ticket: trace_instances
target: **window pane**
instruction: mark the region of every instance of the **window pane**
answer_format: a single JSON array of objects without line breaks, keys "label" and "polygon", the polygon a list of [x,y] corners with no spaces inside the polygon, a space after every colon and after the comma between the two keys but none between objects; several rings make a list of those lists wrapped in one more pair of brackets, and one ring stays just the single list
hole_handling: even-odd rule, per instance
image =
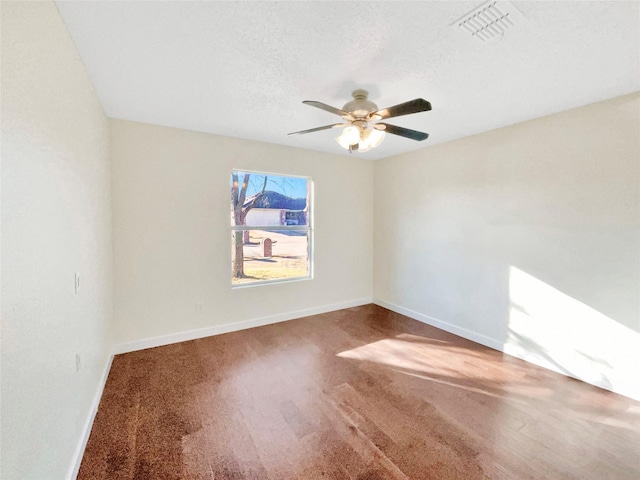
[{"label": "window pane", "polygon": [[232,285],[244,284],[259,281],[280,280],[305,277],[309,277],[309,232],[303,231],[281,230],[277,231],[255,230],[239,230],[232,233]]},{"label": "window pane", "polygon": [[308,216],[308,187],[309,179],[302,177],[295,177],[263,173],[233,171],[231,181],[231,226],[279,226],[292,225],[299,226],[309,225]]}]

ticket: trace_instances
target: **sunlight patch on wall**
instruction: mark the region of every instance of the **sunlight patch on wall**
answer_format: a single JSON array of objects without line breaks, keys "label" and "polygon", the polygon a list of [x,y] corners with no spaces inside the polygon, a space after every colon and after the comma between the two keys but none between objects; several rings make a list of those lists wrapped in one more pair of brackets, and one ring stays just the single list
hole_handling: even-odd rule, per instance
[{"label": "sunlight patch on wall", "polygon": [[521,270],[511,265],[509,281],[510,307],[508,329],[504,352],[602,387],[624,393],[633,398],[640,398],[640,334]]}]

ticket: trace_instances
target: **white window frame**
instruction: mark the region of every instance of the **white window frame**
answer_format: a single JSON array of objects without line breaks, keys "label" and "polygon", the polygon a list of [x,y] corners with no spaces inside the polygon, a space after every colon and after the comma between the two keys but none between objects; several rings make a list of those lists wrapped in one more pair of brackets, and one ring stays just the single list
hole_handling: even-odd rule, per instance
[{"label": "white window frame", "polygon": [[[243,288],[311,280],[314,278],[314,250],[313,246],[314,220],[314,183],[312,177],[297,175],[258,171],[246,169],[233,168],[230,174],[230,178],[232,178],[233,173],[242,174],[246,173],[265,176],[298,178],[307,180],[307,226],[291,225],[280,225],[276,226],[270,225],[261,226],[257,225],[234,225],[232,215],[230,229],[231,246],[230,271],[230,280],[232,289]],[[267,280],[256,280],[239,283],[233,283],[234,265],[234,233],[238,231],[244,231],[246,230],[255,230],[276,232],[285,230],[294,231],[302,231],[307,232],[307,245],[308,271],[308,275]]]}]

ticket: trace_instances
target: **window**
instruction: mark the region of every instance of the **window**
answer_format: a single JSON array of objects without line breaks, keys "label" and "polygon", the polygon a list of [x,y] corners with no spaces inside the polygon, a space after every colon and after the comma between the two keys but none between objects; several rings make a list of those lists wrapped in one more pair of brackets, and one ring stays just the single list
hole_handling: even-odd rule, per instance
[{"label": "window", "polygon": [[312,182],[310,178],[266,173],[239,171],[233,170],[231,176],[231,204],[232,286],[237,286],[311,278],[312,263],[311,258],[312,225],[311,216]]}]

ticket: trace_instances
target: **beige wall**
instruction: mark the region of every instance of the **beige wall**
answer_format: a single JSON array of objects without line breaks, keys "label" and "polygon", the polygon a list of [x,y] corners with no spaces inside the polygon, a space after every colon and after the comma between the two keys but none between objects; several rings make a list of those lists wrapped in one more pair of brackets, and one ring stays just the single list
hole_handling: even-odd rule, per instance
[{"label": "beige wall", "polygon": [[375,275],[374,298],[380,303],[465,336],[604,387],[640,398],[640,310],[640,95],[636,93],[377,162],[375,173]]},{"label": "beige wall", "polygon": [[[111,271],[112,267],[108,146],[108,121],[53,2],[3,2],[1,6],[2,54],[1,102],[2,106],[2,248],[1,405],[2,479],[63,479],[67,475],[107,364],[112,341],[111,316]],[[80,272],[81,288],[77,295],[74,291],[74,272]],[[81,369],[76,373],[76,354],[80,355]]]},{"label": "beige wall", "polygon": [[[106,118],[53,2],[2,2],[2,194],[1,457],[3,479],[64,478],[73,472],[75,456],[112,346],[134,346],[154,337],[168,338],[192,330],[243,325],[260,318],[274,320],[371,301],[372,291],[376,302],[462,335],[626,395],[639,398],[640,284],[640,95],[634,94],[377,162],[166,128]],[[313,177],[315,184],[315,278],[309,281],[236,289],[230,287],[229,176],[233,168]],[[81,290],[74,294],[73,273],[80,272]],[[76,373],[76,353],[82,360]]]},{"label": "beige wall", "polygon": [[[314,309],[335,309],[348,304],[370,302],[372,289],[373,221],[373,163],[355,157],[347,158],[256,142],[130,122],[114,120],[112,126],[112,161],[116,343],[125,344],[150,338],[258,318],[275,316],[281,318]],[[232,168],[313,177],[315,193],[314,280],[236,289],[231,289],[230,177]]]}]

